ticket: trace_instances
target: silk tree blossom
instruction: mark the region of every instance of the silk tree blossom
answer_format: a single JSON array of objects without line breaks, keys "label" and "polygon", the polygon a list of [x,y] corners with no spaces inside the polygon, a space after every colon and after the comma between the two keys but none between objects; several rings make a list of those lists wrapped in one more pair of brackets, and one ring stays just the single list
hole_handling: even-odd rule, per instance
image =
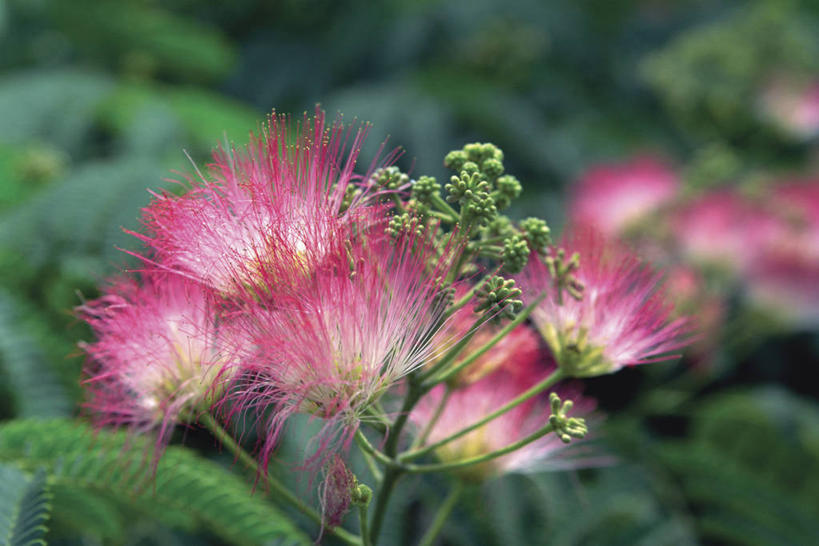
[{"label": "silk tree blossom", "polygon": [[259,278],[284,269],[308,271],[322,260],[328,248],[329,238],[340,232],[339,226],[351,227],[369,224],[381,210],[367,206],[367,191],[362,192],[348,199],[351,187],[359,178],[353,171],[365,134],[363,129],[345,128],[339,120],[328,126],[323,112],[317,110],[314,118],[305,117],[302,124],[294,129],[288,117],[273,115],[268,126],[243,149],[217,150],[208,173],[190,181],[191,189],[181,197],[170,193],[158,194],[144,211],[143,220],[148,235],[135,233],[149,248],[154,256],[145,259],[156,266],[187,276],[221,293],[235,296],[242,291],[253,291],[261,282]]},{"label": "silk tree blossom", "polygon": [[568,254],[579,253],[580,261],[574,276],[584,287],[582,298],[569,297],[562,293],[545,264],[534,255],[517,279],[525,297],[530,300],[545,292],[546,296],[533,312],[531,318],[548,344],[560,368],[569,376],[586,377],[615,372],[626,366],[671,359],[667,354],[684,346],[689,323],[685,317],[672,318],[673,309],[661,285],[661,276],[637,259],[631,252],[591,230],[583,230],[570,237],[565,237],[561,246]]},{"label": "silk tree blossom", "polygon": [[708,265],[732,273],[743,273],[756,261],[767,240],[779,239],[784,228],[781,220],[761,203],[754,202],[733,190],[725,189],[704,194],[683,206],[674,213],[671,222],[674,237],[683,255],[699,264]]},{"label": "silk tree blossom", "polygon": [[[417,431],[427,431],[426,443],[433,444],[446,438],[495,411],[546,377],[556,367],[543,350],[526,355],[507,355],[502,365],[474,382],[453,388],[447,395],[447,385],[438,385],[418,403],[409,416]],[[435,454],[442,462],[454,462],[491,453],[522,440],[548,424],[550,415],[549,392],[528,400],[481,427],[436,449]],[[540,470],[562,470],[598,464],[603,460],[592,457],[582,442],[564,443],[555,433],[550,433],[511,453],[458,470],[462,478],[481,480],[504,473]],[[578,389],[574,386],[551,389],[561,397],[575,402],[571,416],[583,417],[591,413],[596,405],[593,400],[581,397]]]},{"label": "silk tree blossom", "polygon": [[678,177],[671,169],[658,159],[650,157],[638,157],[624,163],[601,165],[590,170],[573,186],[572,199],[570,205],[570,217],[577,223],[593,225],[606,236],[611,237],[621,234],[633,224],[657,211],[677,195],[680,185]]},{"label": "silk tree blossom", "polygon": [[770,204],[778,214],[784,227],[775,238],[768,238],[758,243],[762,248],[757,259],[749,268],[744,277],[751,300],[758,306],[772,311],[777,317],[790,324],[811,328],[819,324],[819,183],[815,180],[782,183],[773,189],[770,196]]},{"label": "silk tree blossom", "polygon": [[192,419],[197,412],[205,411],[223,396],[226,386],[235,374],[238,366],[237,354],[228,348],[237,345],[237,331],[228,324],[218,322],[209,294],[198,285],[181,277],[163,274],[146,276],[141,286],[133,279],[117,279],[103,296],[80,307],[79,313],[91,326],[97,338],[96,342],[81,344],[89,358],[84,382],[89,392],[87,407],[101,424],[126,425],[138,431],[158,429],[158,443],[163,445],[175,423]]},{"label": "silk tree blossom", "polygon": [[333,264],[319,269],[303,284],[299,293],[278,299],[274,308],[248,301],[245,328],[257,349],[248,366],[253,376],[247,388],[238,393],[237,408],[272,409],[262,450],[262,460],[265,465],[287,418],[298,411],[326,420],[325,430],[317,437],[316,461],[320,461],[339,444],[347,445],[369,406],[406,375],[424,364],[432,355],[433,347],[429,342],[442,323],[444,310],[443,281],[453,260],[446,254],[439,260],[430,240],[423,236],[405,234],[394,240],[382,231],[373,231],[352,244],[341,245],[329,254]]}]

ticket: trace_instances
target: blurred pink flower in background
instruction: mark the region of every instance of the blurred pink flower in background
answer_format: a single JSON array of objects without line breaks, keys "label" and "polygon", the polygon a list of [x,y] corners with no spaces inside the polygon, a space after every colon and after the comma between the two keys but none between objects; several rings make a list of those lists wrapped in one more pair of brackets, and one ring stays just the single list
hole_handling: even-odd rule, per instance
[{"label": "blurred pink flower in background", "polygon": [[760,102],[763,115],[774,123],[781,129],[797,138],[804,139],[816,136],[819,131],[819,80],[806,84],[801,84],[787,78],[779,78],[771,81],[762,93]]},{"label": "blurred pink flower in background", "polygon": [[783,227],[781,222],[763,203],[754,202],[733,189],[720,189],[703,194],[675,209],[670,219],[672,231],[683,260],[696,265],[713,267],[729,273],[742,274],[756,260],[767,241],[779,237]]},{"label": "blurred pink flower in background", "polygon": [[655,157],[636,157],[626,162],[598,165],[587,171],[573,186],[570,201],[570,217],[573,224],[591,224],[608,238],[622,233],[637,221],[655,212],[675,197],[679,189],[679,180],[675,173],[663,162]]},{"label": "blurred pink flower in background", "polygon": [[777,317],[789,323],[804,327],[816,327],[819,323],[819,179],[783,182],[772,188],[770,198],[771,207],[777,212],[782,227],[774,237],[766,239],[756,262],[752,263],[745,277],[751,301],[757,305],[771,310]]}]

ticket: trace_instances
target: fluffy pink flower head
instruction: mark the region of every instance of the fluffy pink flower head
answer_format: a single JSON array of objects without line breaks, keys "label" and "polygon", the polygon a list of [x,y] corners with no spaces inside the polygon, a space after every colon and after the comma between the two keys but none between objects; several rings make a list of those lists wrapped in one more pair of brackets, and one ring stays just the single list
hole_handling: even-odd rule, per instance
[{"label": "fluffy pink flower head", "polygon": [[[509,358],[498,368],[474,382],[452,389],[447,397],[445,384],[437,386],[417,404],[410,415],[410,420],[420,432],[426,430],[438,412],[442,401],[444,406],[428,433],[426,441],[431,444],[446,438],[495,411],[546,377],[554,368],[553,362],[546,367],[543,362],[549,362],[548,355],[541,351],[526,358]],[[549,423],[550,407],[547,393],[525,402],[480,428],[442,446],[435,451],[437,457],[446,462],[457,461],[497,451],[525,438]],[[574,442],[567,445],[555,433],[551,433],[513,452],[477,465],[469,466],[459,471],[462,478],[481,480],[499,474],[518,471],[567,469],[594,464],[594,459],[584,458],[585,446]],[[571,417],[587,416],[595,407],[594,401],[583,398],[575,387],[553,389],[561,398],[574,401]]]},{"label": "fluffy pink flower head", "polygon": [[[542,357],[542,342],[538,334],[524,324],[511,331],[489,350],[458,374],[457,381],[461,383],[471,383],[490,373],[510,360],[519,360],[526,361]],[[479,317],[474,311],[474,305],[467,305],[454,313],[433,339],[432,344],[439,348],[435,354],[443,354],[446,348],[453,345],[470,333]],[[475,333],[453,366],[456,366],[473,352],[490,341],[503,327],[489,322],[483,324]],[[465,295],[468,289],[464,286],[455,293],[456,300]],[[428,364],[432,365],[437,361],[434,357]]]},{"label": "fluffy pink flower head", "polygon": [[278,300],[275,309],[260,306],[246,310],[247,328],[258,350],[250,367],[255,373],[252,387],[239,395],[238,407],[274,408],[263,448],[263,459],[267,460],[285,420],[296,411],[327,419],[326,433],[320,435],[317,455],[322,453],[337,432],[341,431],[344,445],[356,429],[367,407],[404,376],[424,364],[433,352],[429,341],[441,323],[445,300],[442,296],[442,284],[451,260],[438,260],[430,242],[423,236],[404,235],[395,240],[380,231],[371,233],[332,252],[333,264],[319,269],[296,295]]},{"label": "fluffy pink flower head", "polygon": [[104,296],[82,306],[78,312],[89,323],[97,337],[97,341],[81,345],[89,357],[85,382],[90,395],[87,406],[101,424],[128,425],[138,430],[159,429],[159,444],[166,438],[175,422],[192,418],[195,413],[206,409],[224,394],[226,385],[235,373],[237,363],[234,353],[225,348],[233,344],[235,332],[226,325],[218,325],[208,294],[197,285],[177,275],[146,276],[141,286],[131,279],[117,279]]},{"label": "fluffy pink flower head", "polygon": [[[272,115],[268,126],[243,149],[218,150],[208,174],[191,181],[192,189],[181,197],[168,193],[158,195],[143,212],[148,235],[137,234],[154,253],[151,263],[167,270],[180,273],[224,294],[252,292],[262,283],[261,278],[282,270],[309,272],[327,253],[330,237],[339,232],[338,225],[349,227],[375,218],[376,209],[365,206],[366,195],[351,195],[351,186],[359,177],[353,171],[364,136],[363,129],[345,128],[339,120],[328,126],[323,112],[317,110],[314,117],[306,117],[294,130],[287,116]],[[286,286],[291,279],[277,279],[279,287]]]},{"label": "fluffy pink flower head", "polygon": [[527,266],[517,279],[526,303],[545,293],[545,297],[532,313],[531,318],[548,344],[560,368],[569,376],[582,377],[613,373],[626,366],[665,360],[668,352],[683,347],[688,321],[684,318],[672,318],[673,308],[662,289],[660,276],[639,260],[629,251],[613,242],[608,242],[592,230],[583,230],[569,237],[564,237],[561,247],[569,255],[579,253],[579,267],[573,275],[584,287],[581,300],[561,293],[545,264],[536,256],[531,257]]},{"label": "fluffy pink flower head", "polygon": [[721,190],[705,194],[677,210],[671,222],[675,238],[684,256],[698,263],[717,267],[728,272],[744,272],[757,257],[766,240],[776,236],[782,229],[781,221],[760,205],[752,202],[747,198],[732,190]]},{"label": "fluffy pink flower head", "polygon": [[676,195],[679,188],[679,181],[675,173],[659,160],[649,157],[639,157],[625,163],[601,165],[590,170],[574,185],[570,207],[570,217],[574,223],[593,225],[605,235],[611,237],[621,233],[637,221],[656,211]]}]

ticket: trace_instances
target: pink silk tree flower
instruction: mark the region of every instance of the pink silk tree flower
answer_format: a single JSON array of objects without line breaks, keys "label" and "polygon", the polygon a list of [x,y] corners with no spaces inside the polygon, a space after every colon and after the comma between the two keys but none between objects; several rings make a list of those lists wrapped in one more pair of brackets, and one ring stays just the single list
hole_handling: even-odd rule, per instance
[{"label": "pink silk tree flower", "polygon": [[247,388],[237,393],[236,408],[272,409],[262,448],[262,462],[266,463],[287,418],[298,411],[326,420],[326,426],[317,438],[316,455],[311,460],[320,462],[338,446],[337,439],[346,447],[368,407],[404,376],[420,367],[431,357],[433,349],[429,342],[442,322],[446,299],[443,293],[443,281],[453,260],[445,255],[440,259],[426,236],[405,234],[393,239],[384,233],[371,232],[362,238],[333,251],[334,266],[317,269],[313,276],[305,281],[299,293],[277,300],[275,308],[251,303],[244,311],[247,332],[257,350],[249,366],[253,377]]},{"label": "pink silk tree flower", "polygon": [[635,223],[657,211],[677,195],[680,185],[677,175],[660,160],[650,157],[639,157],[623,163],[601,165],[591,169],[581,177],[573,187],[569,215],[573,223],[591,225],[608,237],[614,237],[621,234]]},{"label": "pink silk tree flower", "polygon": [[701,265],[708,265],[730,273],[743,273],[756,260],[765,240],[778,237],[782,230],[782,222],[761,204],[753,202],[733,190],[726,189],[706,193],[676,210],[671,220],[673,235],[684,257]]},{"label": "pink silk tree flower", "polygon": [[750,299],[758,306],[770,310],[780,319],[790,324],[814,329],[819,323],[819,180],[806,180],[782,183],[773,188],[769,197],[770,206],[778,215],[784,227],[778,232],[776,237],[769,237],[758,243],[762,248],[756,259],[749,268],[744,277]]},{"label": "pink silk tree flower", "polygon": [[[450,436],[495,411],[546,377],[555,368],[547,353],[541,351],[535,357],[523,360],[515,358],[508,359],[499,367],[474,382],[453,388],[447,393],[447,385],[438,385],[415,406],[409,418],[419,433],[427,435],[425,444],[433,444]],[[548,424],[550,415],[549,393],[530,399],[483,426],[436,449],[435,454],[442,462],[453,462],[491,453],[522,440]],[[599,464],[601,460],[590,457],[586,445],[579,443],[566,444],[555,433],[550,433],[513,452],[457,471],[462,478],[480,481],[503,473],[545,470],[562,470]],[[591,413],[596,405],[593,400],[581,397],[577,386],[552,388],[563,399],[571,399],[574,403],[571,417],[583,417]]]},{"label": "pink silk tree flower", "polygon": [[[583,286],[582,299],[562,293],[562,285],[553,278],[546,264],[535,256],[531,257],[525,270],[516,278],[527,303],[545,292],[545,297],[532,313],[531,318],[550,348],[559,366],[568,376],[586,377],[615,372],[626,366],[665,360],[672,357],[666,354],[685,345],[689,322],[683,317],[673,318],[673,306],[662,288],[661,277],[628,250],[614,242],[604,240],[602,236],[592,230],[584,229],[564,239],[560,247],[569,255],[579,253],[579,266],[573,274],[574,280]],[[560,253],[553,247],[550,258],[560,260]]]},{"label": "pink silk tree flower", "polygon": [[141,286],[133,279],[117,279],[103,296],[80,307],[78,313],[92,328],[97,338],[95,342],[80,345],[89,356],[84,383],[90,396],[86,406],[101,425],[129,426],[137,431],[158,430],[158,446],[165,443],[175,423],[193,419],[198,412],[207,410],[224,394],[227,384],[234,375],[238,364],[236,355],[228,348],[236,344],[232,337],[236,334],[228,324],[219,324],[209,295],[198,285],[177,275],[146,276]]},{"label": "pink silk tree flower", "polygon": [[[182,274],[224,295],[235,296],[244,292],[254,292],[262,277],[284,270],[306,273],[323,259],[330,237],[339,232],[338,225],[350,227],[371,222],[379,210],[367,206],[368,187],[357,193],[351,191],[359,177],[353,171],[365,134],[363,129],[345,128],[339,120],[328,126],[323,112],[317,110],[314,117],[306,117],[294,130],[287,116],[272,115],[268,126],[244,148],[216,151],[207,177],[199,172],[199,180],[190,180],[191,190],[181,197],[168,193],[159,194],[144,211],[143,220],[148,235],[135,233],[153,253],[144,260],[162,269]],[[279,278],[277,282],[285,287],[292,279]]]}]

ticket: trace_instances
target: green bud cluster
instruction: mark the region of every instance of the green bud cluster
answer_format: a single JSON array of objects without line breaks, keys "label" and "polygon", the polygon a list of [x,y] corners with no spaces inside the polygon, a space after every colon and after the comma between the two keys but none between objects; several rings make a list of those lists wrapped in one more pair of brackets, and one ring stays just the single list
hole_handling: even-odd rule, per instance
[{"label": "green bud cluster", "polygon": [[447,201],[459,203],[462,209],[463,221],[470,223],[476,223],[480,225],[487,225],[497,214],[497,209],[494,200],[490,194],[491,186],[477,169],[470,168],[475,163],[466,162],[460,176],[452,176],[450,182],[445,186],[448,193]]},{"label": "green bud cluster", "polygon": [[580,439],[584,438],[588,431],[584,418],[567,417],[567,413],[573,408],[573,402],[570,400],[563,402],[556,393],[550,393],[550,399],[551,414],[549,420],[553,428],[556,435],[565,443],[570,443],[573,438]]},{"label": "green bud cluster", "polygon": [[381,187],[392,190],[395,190],[408,184],[410,180],[409,176],[404,173],[402,173],[398,167],[390,166],[391,167],[380,168],[375,171],[372,176],[371,179],[374,183]]},{"label": "green bud cluster", "polygon": [[523,270],[528,261],[530,250],[527,242],[522,235],[516,234],[504,239],[503,246],[502,255],[504,271],[513,274],[518,273]]},{"label": "green bud cluster", "polygon": [[419,203],[430,204],[435,195],[440,194],[441,186],[434,177],[426,176],[422,176],[412,184],[411,196],[419,202]]},{"label": "green bud cluster", "polygon": [[488,222],[481,232],[485,238],[504,237],[514,235],[516,231],[510,219],[504,215],[499,215],[489,222]]},{"label": "green bud cluster", "polygon": [[553,255],[544,258],[545,263],[553,280],[556,290],[558,303],[562,303],[562,295],[563,291],[568,292],[570,296],[579,301],[583,297],[584,285],[576,277],[574,273],[579,269],[579,253],[575,252],[567,261],[565,254],[565,250],[561,248]]},{"label": "green bud cluster", "polygon": [[493,196],[499,209],[507,208],[511,203],[513,199],[519,197],[522,192],[522,186],[516,177],[509,175],[499,176],[495,182],[496,191],[493,192]]},{"label": "green bud cluster", "polygon": [[480,313],[484,312],[495,313],[498,318],[502,318],[513,319],[523,306],[523,301],[519,299],[522,293],[515,285],[515,281],[501,276],[492,276],[474,292],[479,303],[475,308],[475,312]]},{"label": "green bud cluster", "polygon": [[407,213],[403,213],[392,216],[386,230],[388,234],[395,238],[404,233],[413,233],[417,236],[422,236],[424,228],[423,222],[419,220],[418,216]]},{"label": "green bud cluster", "polygon": [[475,221],[482,226],[488,225],[497,215],[497,211],[507,207],[521,194],[522,186],[514,176],[504,174],[503,153],[497,146],[489,143],[472,143],[459,150],[452,151],[445,157],[444,165],[457,173],[446,186],[448,202],[458,202],[467,212],[467,216],[464,220]]},{"label": "green bud cluster", "polygon": [[524,237],[529,244],[530,248],[542,255],[547,253],[548,247],[551,243],[551,235],[550,230],[545,221],[538,218],[530,217],[520,222],[520,228]]}]

